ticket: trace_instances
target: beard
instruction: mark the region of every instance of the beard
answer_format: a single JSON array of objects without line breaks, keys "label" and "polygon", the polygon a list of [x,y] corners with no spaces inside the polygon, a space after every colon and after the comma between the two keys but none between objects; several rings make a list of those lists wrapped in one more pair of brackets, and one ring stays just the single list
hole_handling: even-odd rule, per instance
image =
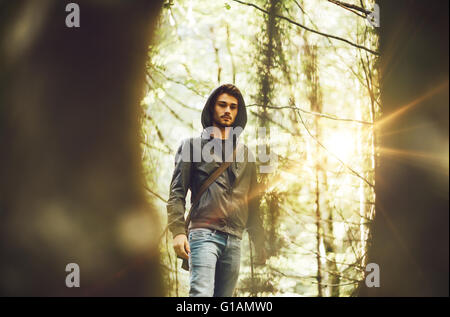
[{"label": "beard", "polygon": [[230,120],[227,122],[228,121],[218,120],[214,118],[213,119],[214,123],[219,127],[221,128],[230,127],[231,127],[234,122],[235,121]]}]

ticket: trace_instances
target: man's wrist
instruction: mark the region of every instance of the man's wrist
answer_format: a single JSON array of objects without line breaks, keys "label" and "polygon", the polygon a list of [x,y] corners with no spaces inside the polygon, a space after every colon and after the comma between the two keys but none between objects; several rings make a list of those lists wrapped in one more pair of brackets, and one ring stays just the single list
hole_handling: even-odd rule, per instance
[{"label": "man's wrist", "polygon": [[182,232],[181,233],[177,233],[176,236],[174,233],[173,238],[174,239],[179,236],[182,235],[187,236],[186,233]]},{"label": "man's wrist", "polygon": [[179,235],[182,234],[183,234],[187,236],[185,229],[186,228],[179,226],[181,227],[177,227],[171,230],[173,238],[174,238]]}]

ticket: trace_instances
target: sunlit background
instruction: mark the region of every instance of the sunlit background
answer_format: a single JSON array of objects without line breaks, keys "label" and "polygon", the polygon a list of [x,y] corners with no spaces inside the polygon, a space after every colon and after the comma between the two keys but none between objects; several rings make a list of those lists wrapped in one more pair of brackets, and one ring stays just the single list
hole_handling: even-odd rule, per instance
[{"label": "sunlit background", "polygon": [[[183,138],[197,136],[201,132],[200,113],[211,91],[220,84],[235,83],[241,90],[247,105],[249,120],[243,138],[249,146],[256,146],[255,132],[258,127],[270,128],[270,149],[278,158],[275,172],[259,176],[266,189],[261,205],[270,257],[265,267],[253,267],[248,235],[244,236],[241,263],[241,272],[235,296],[351,296],[363,277],[367,256],[367,242],[370,236],[369,225],[375,214],[374,173],[376,167],[377,137],[373,122],[380,116],[378,77],[375,65],[377,61],[377,36],[375,30],[366,20],[363,13],[346,9],[327,0],[269,1],[250,1],[259,8],[236,1],[184,1],[166,2],[158,25],[156,45],[152,46],[147,75],[148,92],[143,99],[142,143],[148,195],[160,212],[163,229],[167,223],[165,202],[174,165],[174,153]],[[181,270],[172,248],[172,235],[166,231],[161,238],[162,263],[167,296],[187,296],[189,287],[188,273]],[[372,10],[374,1],[346,1]],[[302,26],[344,39],[353,44],[305,30]],[[268,14],[271,5],[274,12],[300,24],[300,26]]]}]

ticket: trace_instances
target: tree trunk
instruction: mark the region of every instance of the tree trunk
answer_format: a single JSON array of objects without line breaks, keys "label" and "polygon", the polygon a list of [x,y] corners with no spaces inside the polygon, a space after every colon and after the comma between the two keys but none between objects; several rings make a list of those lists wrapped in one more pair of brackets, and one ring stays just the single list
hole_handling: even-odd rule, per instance
[{"label": "tree trunk", "polygon": [[361,296],[448,296],[449,247],[448,178],[448,126],[449,96],[448,91],[449,47],[449,1],[428,2],[413,0],[391,1],[379,0],[380,12],[380,47],[381,51],[380,68],[382,83],[381,99],[383,115],[377,123],[381,149],[376,174],[376,212],[372,232],[373,240],[369,250],[369,262],[377,263],[380,268],[380,287],[368,288],[362,283],[360,290]]},{"label": "tree trunk", "polygon": [[[163,295],[160,278],[157,239],[159,228],[155,212],[147,203],[143,190],[139,136],[139,103],[143,89],[148,44],[163,1],[94,1],[80,0],[76,2],[80,9],[80,28],[66,28],[66,2],[55,0],[40,1],[8,1],[0,7],[0,37],[3,41],[0,50],[0,135],[2,147],[0,178],[0,294],[4,296],[60,296],[85,295],[158,296]],[[65,284],[67,263],[77,263],[80,270],[80,288],[68,288]]]}]

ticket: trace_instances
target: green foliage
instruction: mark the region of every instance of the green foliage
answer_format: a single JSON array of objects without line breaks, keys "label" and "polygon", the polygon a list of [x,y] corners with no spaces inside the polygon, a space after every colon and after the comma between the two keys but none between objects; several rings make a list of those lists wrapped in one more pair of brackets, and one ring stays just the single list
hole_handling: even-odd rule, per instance
[{"label": "green foliage", "polygon": [[[347,44],[314,34],[277,17],[282,15],[324,33],[343,37],[375,50],[378,44],[376,32],[360,17],[331,3],[312,0],[297,1],[261,0],[251,2],[271,13],[267,14],[249,6],[202,0],[198,1],[166,1],[160,21],[155,44],[148,49],[152,57],[147,66],[148,92],[142,102],[143,118],[142,133],[147,186],[161,197],[149,193],[149,197],[160,211],[163,224],[166,220],[164,199],[168,197],[169,184],[173,167],[174,152],[183,138],[196,135],[201,131],[200,112],[211,90],[219,84],[234,82],[244,93],[249,119],[243,138],[252,149],[257,143],[251,135],[259,125],[270,128],[269,150],[278,154],[278,164],[275,173],[259,175],[265,189],[261,207],[270,257],[266,266],[252,268],[248,238],[243,241],[241,276],[235,294],[240,296],[283,295],[318,296],[318,275],[322,296],[351,296],[363,276],[367,246],[370,241],[370,222],[374,215],[375,194],[373,189],[376,149],[376,142],[372,122],[379,117],[377,57]],[[169,240],[161,242],[162,259],[169,296],[187,296],[188,275],[180,270]],[[369,8],[369,1],[362,1]]]}]

